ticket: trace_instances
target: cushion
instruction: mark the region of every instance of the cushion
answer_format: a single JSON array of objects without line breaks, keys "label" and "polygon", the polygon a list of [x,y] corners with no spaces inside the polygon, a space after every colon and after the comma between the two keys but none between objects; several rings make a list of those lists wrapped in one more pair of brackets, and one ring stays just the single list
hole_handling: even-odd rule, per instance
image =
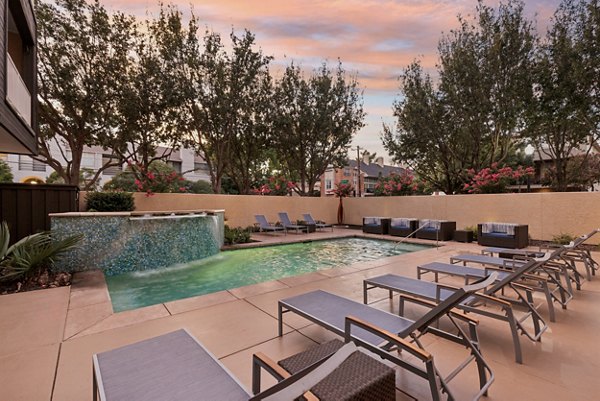
[{"label": "cushion", "polygon": [[441,221],[439,220],[419,220],[419,228],[426,229],[435,230],[439,230],[441,225]]},{"label": "cushion", "polygon": [[410,222],[415,219],[405,218],[393,218],[392,217],[390,226],[397,228],[410,228]]},{"label": "cushion", "polygon": [[365,225],[381,225],[381,218],[377,217],[365,217],[363,223]]},{"label": "cushion", "polygon": [[488,234],[489,233],[501,233],[513,236],[514,234],[514,230],[517,225],[518,224],[510,223],[487,222],[482,224],[482,233]]}]

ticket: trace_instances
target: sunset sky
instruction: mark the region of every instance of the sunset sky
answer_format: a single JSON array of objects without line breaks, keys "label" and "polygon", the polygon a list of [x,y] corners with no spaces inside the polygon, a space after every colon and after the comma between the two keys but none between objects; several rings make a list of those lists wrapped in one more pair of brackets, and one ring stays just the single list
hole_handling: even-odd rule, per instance
[{"label": "sunset sky", "polygon": [[[273,71],[281,71],[276,67],[286,65],[293,61],[300,64],[305,70],[310,70],[326,59],[333,65],[339,57],[346,70],[357,75],[360,85],[364,90],[364,106],[367,113],[366,125],[356,136],[353,144],[385,156],[389,162],[380,140],[382,122],[394,123],[391,107],[399,92],[398,77],[404,68],[415,58],[421,59],[425,68],[432,69],[437,62],[436,47],[441,34],[457,26],[457,14],[468,15],[474,12],[477,1],[455,0],[403,0],[399,1],[373,0],[257,0],[253,1],[231,0],[171,0],[184,14],[189,15],[191,5],[195,13],[207,27],[226,36],[232,27],[237,31],[247,28],[256,35],[257,41],[265,54],[275,56]],[[157,15],[158,0],[102,0],[109,9],[122,11],[143,18],[148,14]],[[559,0],[527,0],[526,11],[529,18],[535,17],[539,29],[543,32]],[[486,1],[490,5],[496,5],[497,1]]]}]

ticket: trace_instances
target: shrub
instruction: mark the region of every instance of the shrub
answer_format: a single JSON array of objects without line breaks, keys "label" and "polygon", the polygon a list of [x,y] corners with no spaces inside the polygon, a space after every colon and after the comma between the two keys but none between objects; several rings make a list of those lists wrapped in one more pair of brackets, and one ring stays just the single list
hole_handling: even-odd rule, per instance
[{"label": "shrub", "polygon": [[11,282],[26,277],[34,277],[38,275],[43,268],[51,267],[54,262],[65,252],[77,246],[83,236],[81,235],[73,235],[57,241],[50,232],[44,232],[38,233],[25,237],[9,247],[10,237],[8,226],[6,222],[2,222],[0,226],[0,282]]},{"label": "shrub", "polygon": [[536,171],[531,167],[525,168],[521,166],[514,170],[509,166],[499,167],[498,163],[494,163],[489,167],[476,172],[473,168],[467,171],[469,182],[464,185],[463,190],[468,193],[483,194],[488,193],[500,193],[507,192],[508,185],[515,181],[519,181],[523,178],[528,176],[532,177]]},{"label": "shrub", "polygon": [[251,242],[251,233],[254,229],[252,227],[242,228],[243,227],[230,228],[227,224],[224,227],[224,232],[225,244],[230,245]]},{"label": "shrub", "polygon": [[564,245],[568,244],[576,238],[571,234],[569,233],[560,233],[560,234],[553,236],[552,241],[555,243],[559,244]]},{"label": "shrub", "polygon": [[139,189],[135,183],[135,177],[132,171],[126,170],[118,173],[109,181],[103,186],[103,191],[116,191],[135,192]]},{"label": "shrub", "polygon": [[14,179],[10,166],[4,160],[0,160],[0,183],[8,183],[13,182],[13,177]]},{"label": "shrub", "polygon": [[419,181],[415,179],[413,175],[407,173],[405,174],[398,174],[392,173],[386,177],[380,177],[375,185],[374,192],[374,196],[395,196],[412,195],[424,192],[424,185]]},{"label": "shrub", "polygon": [[203,180],[199,180],[195,182],[190,182],[186,185],[187,189],[188,192],[198,194],[212,194],[213,192],[210,182],[208,182]]},{"label": "shrub", "polygon": [[251,191],[252,194],[260,195],[281,196],[285,196],[289,195],[295,186],[295,185],[292,181],[288,181],[284,175],[276,175],[268,178],[267,182],[258,188],[253,188]]},{"label": "shrub", "polygon": [[133,211],[135,207],[132,193],[114,191],[116,192],[92,192],[88,193],[86,198],[87,202],[87,211],[110,212]]},{"label": "shrub", "polygon": [[466,231],[471,231],[473,234],[473,240],[476,241],[477,241],[478,237],[478,230],[477,226],[468,226],[463,229]]}]

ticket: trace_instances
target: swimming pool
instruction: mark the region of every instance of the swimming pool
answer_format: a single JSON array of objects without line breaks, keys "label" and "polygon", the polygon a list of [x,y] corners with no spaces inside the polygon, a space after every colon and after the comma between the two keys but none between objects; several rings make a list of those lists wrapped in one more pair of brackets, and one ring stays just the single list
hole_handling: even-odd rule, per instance
[{"label": "swimming pool", "polygon": [[427,246],[404,243],[400,244],[390,241],[359,238],[346,238],[340,239],[319,241],[225,251],[213,256],[189,263],[151,270],[131,272],[113,276],[107,276],[106,280],[115,312],[133,309],[141,307],[248,285],[358,262],[365,262],[428,248]]}]

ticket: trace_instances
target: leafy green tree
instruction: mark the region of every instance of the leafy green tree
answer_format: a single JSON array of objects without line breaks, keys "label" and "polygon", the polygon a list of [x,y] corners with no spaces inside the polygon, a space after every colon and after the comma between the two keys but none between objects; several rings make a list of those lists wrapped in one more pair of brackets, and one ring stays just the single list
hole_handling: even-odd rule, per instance
[{"label": "leafy green tree", "polygon": [[500,4],[497,11],[479,1],[473,21],[459,16],[459,28],[452,31],[441,39],[438,46],[439,62],[437,69],[440,84],[435,88],[430,76],[424,72],[416,60],[405,71],[401,79],[403,98],[394,104],[394,114],[397,120],[395,129],[385,125],[382,137],[386,149],[398,161],[406,163],[423,179],[430,182],[434,188],[451,193],[458,191],[466,179],[466,169],[477,169],[505,160],[516,144],[517,136],[522,129],[528,104],[532,96],[532,83],[530,73],[536,41],[536,36],[532,23],[523,16],[523,2],[510,0]]},{"label": "leafy green tree", "polygon": [[203,180],[199,180],[194,182],[189,182],[186,184],[187,190],[187,192],[198,194],[211,194],[213,193],[211,183]]},{"label": "leafy green tree", "polygon": [[594,107],[593,90],[590,90],[590,76],[582,39],[584,36],[585,2],[564,1],[554,15],[553,25],[548,29],[545,40],[540,46],[533,74],[535,80],[534,97],[530,107],[526,136],[536,147],[538,152],[552,160],[552,187],[559,191],[566,191],[569,184],[568,160],[578,151],[583,151],[587,156],[592,149],[595,138],[589,138],[597,128],[599,110]]},{"label": "leafy green tree", "polygon": [[7,162],[3,161],[5,160],[0,160],[0,183],[9,183],[13,182],[14,177],[13,176],[11,169]]},{"label": "leafy green tree", "polygon": [[340,62],[334,71],[325,63],[307,79],[302,74],[300,67],[293,65],[288,66],[282,78],[277,82],[274,94],[274,112],[273,143],[276,150],[278,160],[286,176],[297,180],[298,184],[295,188],[300,195],[308,195],[314,192],[315,183],[330,164],[338,166],[345,162],[353,136],[364,124],[365,115],[362,105],[362,93],[359,89],[356,78],[347,76]]},{"label": "leafy green tree", "polygon": [[[117,12],[110,16],[98,0],[90,3],[83,0],[56,0],[51,3],[37,1],[35,9],[38,26],[38,73],[40,134],[38,138],[39,159],[49,165],[69,184],[79,185],[82,155],[85,146],[101,146],[106,149],[116,149],[123,145],[116,142],[119,138],[112,135],[118,125],[118,104],[121,99],[122,81],[126,77],[135,23],[134,18]],[[105,169],[121,164],[117,156],[113,154],[114,158],[104,164],[85,187],[93,185]],[[61,155],[51,154],[50,145],[53,141],[59,145]]]},{"label": "leafy green tree", "polygon": [[[80,170],[79,185],[80,189],[92,190],[96,190],[98,182],[90,183],[95,175],[95,170],[88,168],[83,168]],[[46,184],[65,184],[64,178],[59,175],[56,171],[53,171],[46,180]]]}]

